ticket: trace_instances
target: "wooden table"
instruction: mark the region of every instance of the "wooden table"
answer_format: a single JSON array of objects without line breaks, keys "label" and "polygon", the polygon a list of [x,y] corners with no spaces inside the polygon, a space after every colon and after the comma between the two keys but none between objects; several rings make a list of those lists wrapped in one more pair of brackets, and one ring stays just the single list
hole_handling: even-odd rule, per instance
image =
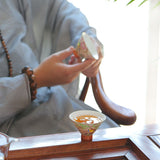
[{"label": "wooden table", "polygon": [[150,125],[143,128],[141,126],[140,128],[136,127],[136,129],[133,127],[119,127],[117,128],[97,130],[94,134],[92,142],[81,142],[80,136],[80,132],[72,132],[68,133],[47,135],[30,137],[25,137],[19,138],[19,141],[12,143],[10,148],[9,155],[9,160],[69,160],[90,160],[88,159],[97,160],[103,159],[108,160],[160,160],[160,126],[156,125]]}]

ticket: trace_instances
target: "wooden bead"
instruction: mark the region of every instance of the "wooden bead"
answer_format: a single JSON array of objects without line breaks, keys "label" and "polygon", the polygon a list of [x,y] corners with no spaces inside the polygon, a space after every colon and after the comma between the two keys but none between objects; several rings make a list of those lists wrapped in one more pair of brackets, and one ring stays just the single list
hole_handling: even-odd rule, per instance
[{"label": "wooden bead", "polygon": [[12,62],[8,53],[7,47],[2,35],[1,30],[0,31],[0,39],[2,46],[4,50],[4,52],[6,55],[7,60],[8,64],[8,69],[9,67],[8,71],[9,69],[9,77],[12,77],[13,75],[12,71],[13,73],[12,66]]},{"label": "wooden bead", "polygon": [[35,83],[31,83],[30,85],[33,90],[36,90],[37,88],[37,84]]},{"label": "wooden bead", "polygon": [[1,41],[4,48],[6,47],[4,40]]},{"label": "wooden bead", "polygon": [[37,88],[37,83],[35,82],[35,78],[36,79],[32,69],[31,68],[26,66],[26,68],[25,66],[22,70],[22,73],[25,73],[27,76],[28,77],[30,86],[31,100],[32,102],[35,98],[36,100]]},{"label": "wooden bead", "polygon": [[11,67],[9,70],[11,73],[13,71]]},{"label": "wooden bead", "polygon": [[27,70],[27,74],[30,78],[33,74],[33,70],[29,69]]}]

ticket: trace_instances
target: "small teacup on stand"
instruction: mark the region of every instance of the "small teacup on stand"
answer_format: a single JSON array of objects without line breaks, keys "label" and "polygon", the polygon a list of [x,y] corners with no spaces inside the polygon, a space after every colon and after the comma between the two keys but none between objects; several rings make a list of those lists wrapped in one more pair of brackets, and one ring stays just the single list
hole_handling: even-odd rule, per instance
[{"label": "small teacup on stand", "polygon": [[[81,110],[73,112],[69,115],[69,117],[72,121],[77,129],[80,131],[81,135],[81,141],[92,141],[92,138],[93,134],[98,128],[106,118],[107,117],[103,114],[97,111],[87,110]],[[79,117],[82,116],[87,119],[89,117],[94,117],[94,118],[96,117],[98,121],[93,121],[92,120],[92,119],[85,122],[77,121],[77,117]],[[90,121],[92,121],[92,122],[90,124]]]}]

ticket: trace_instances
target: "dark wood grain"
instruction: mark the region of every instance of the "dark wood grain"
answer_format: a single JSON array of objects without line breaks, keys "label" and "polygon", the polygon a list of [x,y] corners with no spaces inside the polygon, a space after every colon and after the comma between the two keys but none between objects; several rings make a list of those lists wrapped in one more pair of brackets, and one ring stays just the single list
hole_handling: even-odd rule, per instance
[{"label": "dark wood grain", "polygon": [[145,127],[140,130],[138,128],[130,127],[121,127],[109,129],[101,129],[97,130],[93,136],[93,141],[89,142],[81,142],[81,137],[79,132],[75,132],[56,134],[39,136],[29,137],[25,137],[19,138],[19,141],[12,143],[10,148],[9,155],[9,160],[41,160],[55,160],[53,159],[60,160],[90,160],[88,159],[97,160],[103,159],[110,160],[121,160],[119,159],[126,160],[158,160],[157,158],[160,157],[160,148],[148,137],[155,134],[160,133],[160,127],[152,127],[157,125],[153,125],[151,126]]}]

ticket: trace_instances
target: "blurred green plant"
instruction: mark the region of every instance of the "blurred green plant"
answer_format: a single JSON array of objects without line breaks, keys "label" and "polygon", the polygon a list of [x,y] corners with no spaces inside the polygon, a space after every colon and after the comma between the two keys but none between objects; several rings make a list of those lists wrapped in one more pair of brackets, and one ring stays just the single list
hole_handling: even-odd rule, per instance
[{"label": "blurred green plant", "polygon": [[[137,6],[141,6],[143,4],[147,1],[149,0],[144,0]],[[128,5],[135,1],[136,0],[131,0],[126,4]],[[114,0],[116,1],[118,0]]]},{"label": "blurred green plant", "polygon": [[[140,7],[142,5],[149,0],[141,0],[141,1],[138,6]],[[126,4],[129,5],[135,1],[137,0],[131,0]],[[156,5],[155,7],[159,5],[160,5],[160,0],[159,0]],[[119,0],[114,0],[115,2]]]}]

